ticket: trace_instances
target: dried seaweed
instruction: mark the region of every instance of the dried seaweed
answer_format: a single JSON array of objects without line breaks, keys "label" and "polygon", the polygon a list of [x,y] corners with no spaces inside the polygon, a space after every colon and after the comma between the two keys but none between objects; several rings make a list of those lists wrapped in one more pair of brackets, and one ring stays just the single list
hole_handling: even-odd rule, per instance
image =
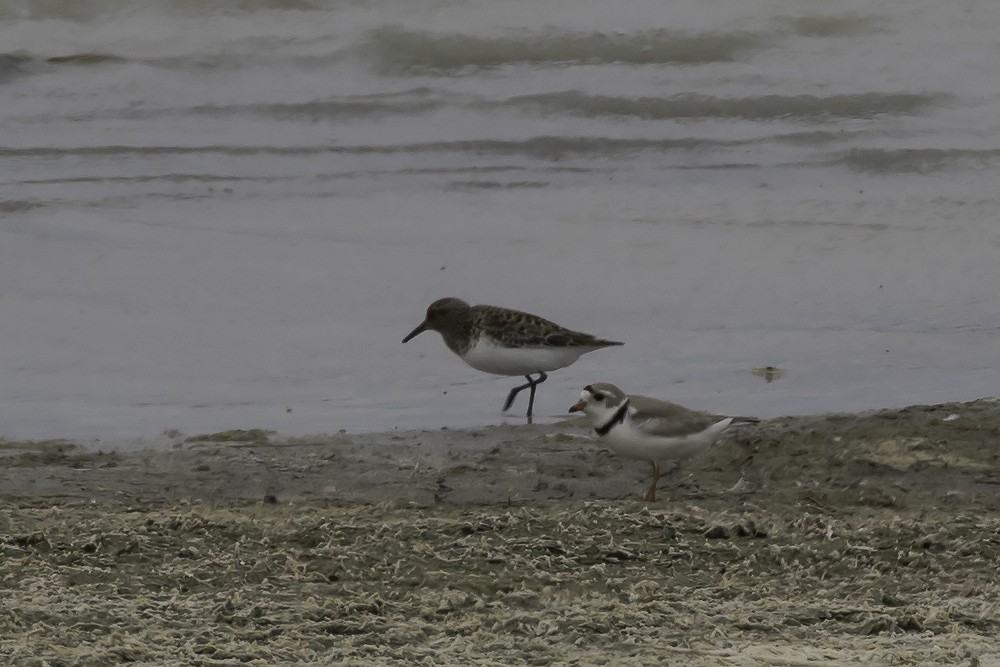
[{"label": "dried seaweed", "polygon": [[[3,510],[0,573],[3,589],[0,659],[9,664],[102,664],[118,662],[169,664],[643,664],[674,653],[689,664],[812,664],[818,660],[953,664],[1000,651],[1000,610],[996,566],[1000,559],[1000,517],[961,512],[940,518],[906,516],[887,509],[820,515],[789,511],[727,511],[720,503],[654,508],[630,501],[551,501],[518,507],[443,508],[234,504],[114,511],[91,505]],[[727,538],[705,537],[712,526],[730,526]],[[734,529],[749,524],[763,528],[755,536]]]}]

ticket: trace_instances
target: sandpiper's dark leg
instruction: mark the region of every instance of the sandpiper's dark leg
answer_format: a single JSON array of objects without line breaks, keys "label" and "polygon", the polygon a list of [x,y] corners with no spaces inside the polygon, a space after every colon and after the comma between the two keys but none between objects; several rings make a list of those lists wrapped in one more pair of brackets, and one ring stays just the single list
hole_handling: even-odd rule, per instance
[{"label": "sandpiper's dark leg", "polygon": [[530,419],[532,415],[533,404],[536,386],[547,379],[547,375],[543,372],[539,372],[539,379],[533,380],[529,374],[524,377],[529,381],[525,384],[512,388],[508,395],[501,412],[505,412],[509,409],[519,392],[530,387],[529,402],[527,417]]},{"label": "sandpiper's dark leg", "polygon": [[[535,396],[535,390],[538,384],[542,383],[547,379],[547,375],[543,372],[539,372],[539,378],[530,385],[529,404],[526,417],[530,420],[532,416],[533,404]],[[530,377],[528,377],[530,383],[531,382]]]},{"label": "sandpiper's dark leg", "polygon": [[530,381],[526,384],[517,386],[511,389],[502,408],[502,412],[506,412],[510,407],[520,391],[533,385],[530,376],[524,376]]}]

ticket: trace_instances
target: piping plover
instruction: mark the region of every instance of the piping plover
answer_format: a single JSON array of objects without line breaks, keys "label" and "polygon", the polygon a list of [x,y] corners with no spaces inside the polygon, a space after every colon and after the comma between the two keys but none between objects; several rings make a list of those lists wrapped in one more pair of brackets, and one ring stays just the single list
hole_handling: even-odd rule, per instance
[{"label": "piping plover", "polygon": [[695,411],[676,404],[640,395],[628,395],[614,385],[606,383],[596,383],[584,387],[579,399],[568,411],[573,412],[582,411],[589,418],[600,443],[605,444],[614,452],[626,457],[651,461],[653,480],[643,496],[645,500],[654,502],[661,462],[684,459],[712,445],[730,425],[757,423],[757,418],[724,416]]}]

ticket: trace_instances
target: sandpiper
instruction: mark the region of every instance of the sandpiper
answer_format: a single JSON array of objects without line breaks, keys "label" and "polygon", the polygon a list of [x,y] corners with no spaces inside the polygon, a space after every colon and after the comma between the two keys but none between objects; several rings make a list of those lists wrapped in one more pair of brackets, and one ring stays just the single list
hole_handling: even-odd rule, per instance
[{"label": "sandpiper", "polygon": [[661,474],[659,464],[664,461],[681,460],[709,447],[732,425],[757,423],[758,419],[751,417],[734,417],[695,411],[676,404],[640,395],[628,395],[614,385],[606,383],[594,383],[583,388],[578,401],[570,408],[570,412],[583,411],[590,420],[599,442],[604,443],[614,452],[626,457],[651,461],[653,480],[643,496],[645,501],[655,501],[656,486]]},{"label": "sandpiper", "polygon": [[518,393],[526,388],[530,389],[527,417],[531,420],[536,386],[547,379],[546,372],[569,366],[582,355],[606,347],[624,344],[565,328],[536,315],[505,308],[487,305],[471,306],[461,299],[450,297],[437,300],[428,307],[425,320],[401,341],[405,343],[424,331],[431,330],[439,332],[448,348],[473,368],[492,374],[508,376],[523,375],[528,382],[513,388],[509,393],[501,411],[508,410]]}]

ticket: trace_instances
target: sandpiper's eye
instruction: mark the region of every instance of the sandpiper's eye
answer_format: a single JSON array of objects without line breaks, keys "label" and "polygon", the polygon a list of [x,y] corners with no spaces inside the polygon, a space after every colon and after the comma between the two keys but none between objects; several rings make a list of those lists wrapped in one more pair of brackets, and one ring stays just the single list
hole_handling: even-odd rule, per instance
[{"label": "sandpiper's eye", "polygon": [[598,392],[593,394],[595,400],[599,402],[604,400],[605,396],[604,394]]}]

